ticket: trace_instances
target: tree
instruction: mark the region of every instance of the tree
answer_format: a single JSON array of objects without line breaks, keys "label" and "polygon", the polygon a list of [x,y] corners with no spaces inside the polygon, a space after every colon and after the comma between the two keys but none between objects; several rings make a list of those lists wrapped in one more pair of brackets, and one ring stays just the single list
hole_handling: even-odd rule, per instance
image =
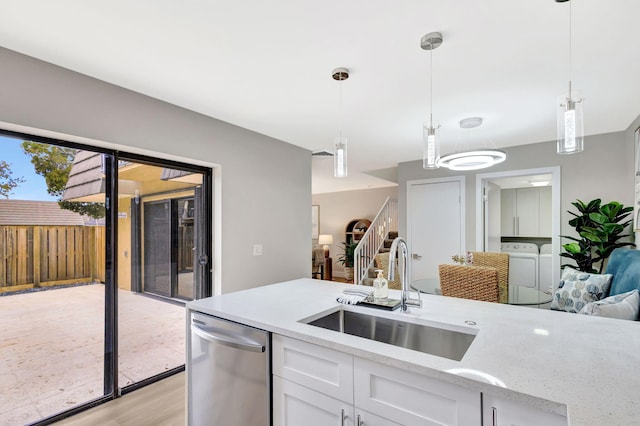
[{"label": "tree", "polygon": [[80,214],[87,215],[93,218],[100,218],[105,216],[105,212],[104,205],[100,203],[78,202],[73,202],[62,200],[73,162],[77,149],[29,141],[22,142],[22,148],[25,154],[29,156],[37,174],[43,176],[47,185],[47,192],[52,195],[59,198],[58,202],[61,208],[73,211]]},{"label": "tree", "polygon": [[0,160],[0,196],[5,198],[9,198],[9,196],[12,192],[17,186],[25,181],[23,177],[14,177],[11,168],[11,164],[3,160]]}]

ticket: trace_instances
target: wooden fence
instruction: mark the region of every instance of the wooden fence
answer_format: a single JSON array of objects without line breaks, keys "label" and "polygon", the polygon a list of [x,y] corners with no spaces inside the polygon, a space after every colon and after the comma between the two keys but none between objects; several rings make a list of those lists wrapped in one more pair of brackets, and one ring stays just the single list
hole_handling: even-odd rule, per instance
[{"label": "wooden fence", "polygon": [[105,227],[67,226],[0,226],[0,292],[13,291],[37,287],[96,281],[105,281]]}]

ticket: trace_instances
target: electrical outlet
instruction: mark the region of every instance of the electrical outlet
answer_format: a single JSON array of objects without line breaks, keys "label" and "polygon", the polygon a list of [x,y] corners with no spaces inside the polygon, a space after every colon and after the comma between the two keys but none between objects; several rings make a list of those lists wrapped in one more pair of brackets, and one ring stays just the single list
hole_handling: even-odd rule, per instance
[{"label": "electrical outlet", "polygon": [[253,247],[253,256],[261,256],[263,253],[263,248],[262,244],[254,244]]}]

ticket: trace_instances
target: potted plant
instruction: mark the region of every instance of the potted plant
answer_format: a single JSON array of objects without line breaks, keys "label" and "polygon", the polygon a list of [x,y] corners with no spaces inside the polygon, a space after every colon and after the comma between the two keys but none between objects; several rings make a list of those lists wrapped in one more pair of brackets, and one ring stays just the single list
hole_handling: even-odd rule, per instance
[{"label": "potted plant", "polygon": [[[624,238],[631,237],[630,233],[622,234],[632,221],[629,217],[633,211],[633,207],[626,207],[615,201],[602,205],[599,198],[586,203],[579,200],[571,204],[577,209],[578,213],[567,211],[575,217],[568,222],[576,231],[580,238],[569,236],[560,236],[575,242],[562,245],[565,251],[561,256],[572,259],[580,271],[591,273],[602,273],[607,260],[615,248],[636,245],[630,242],[619,242]],[[594,266],[599,266],[598,270]]]},{"label": "potted plant", "polygon": [[354,275],[354,260],[355,250],[357,246],[357,242],[341,242],[344,250],[343,254],[338,255],[337,259],[344,267],[345,275],[345,279],[350,282],[353,281]]}]

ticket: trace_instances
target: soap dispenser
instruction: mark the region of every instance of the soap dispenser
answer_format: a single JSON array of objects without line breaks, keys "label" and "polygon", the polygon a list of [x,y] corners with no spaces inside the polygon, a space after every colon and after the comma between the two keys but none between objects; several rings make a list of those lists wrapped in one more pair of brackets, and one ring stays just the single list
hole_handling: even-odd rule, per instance
[{"label": "soap dispenser", "polygon": [[373,290],[374,302],[383,302],[387,300],[388,296],[388,281],[384,278],[382,270],[377,270],[377,278],[374,279],[373,284]]}]

